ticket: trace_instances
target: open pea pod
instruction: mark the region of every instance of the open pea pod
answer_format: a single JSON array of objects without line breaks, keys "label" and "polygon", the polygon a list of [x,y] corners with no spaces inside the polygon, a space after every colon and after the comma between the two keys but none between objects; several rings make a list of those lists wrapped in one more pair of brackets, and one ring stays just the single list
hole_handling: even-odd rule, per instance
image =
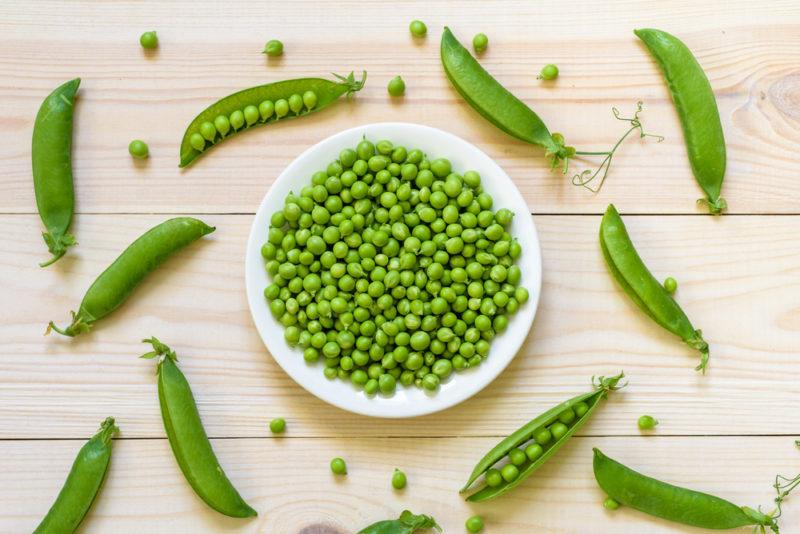
[{"label": "open pea pod", "polygon": [[282,120],[305,116],[328,106],[344,95],[350,95],[362,89],[366,80],[366,71],[360,80],[356,80],[352,72],[347,76],[336,75],[337,82],[320,78],[303,78],[286,80],[244,89],[223,98],[212,104],[202,111],[191,121],[184,134],[180,149],[180,168],[190,164],[201,155],[217,144],[237,133],[257,126]]},{"label": "open pea pod", "polygon": [[[560,449],[573,434],[593,415],[601,400],[607,397],[608,393],[625,386],[618,383],[625,376],[622,372],[616,376],[592,378],[594,390],[574,397],[555,406],[524,425],[499,443],[478,462],[461,492],[465,492],[475,481],[508,456],[510,452],[530,442],[531,447],[537,445],[537,456],[527,456],[524,462],[517,467],[518,475],[511,480],[504,479],[497,485],[489,485],[490,481],[484,478],[483,487],[468,497],[468,501],[479,502],[493,499],[508,492],[517,486],[541,466]],[[556,423],[567,427],[566,433],[542,443],[540,439],[535,443],[534,437],[538,430],[551,428]],[[581,406],[581,413],[577,413],[575,408]],[[571,417],[563,417],[570,413]]]},{"label": "open pea pod", "polygon": [[408,510],[404,510],[397,520],[383,520],[372,524],[357,532],[357,534],[412,534],[423,529],[436,529],[436,531],[441,532],[441,528],[431,516],[414,514]]},{"label": "open pea pod", "polygon": [[688,345],[701,352],[701,360],[696,370],[704,371],[708,363],[709,355],[709,347],[703,338],[700,330],[695,329],[682,309],[666,289],[650,272],[637,252],[619,214],[614,206],[610,203],[603,217],[600,229],[600,243],[604,258],[613,277],[639,308],[658,324],[670,332],[678,336]]}]

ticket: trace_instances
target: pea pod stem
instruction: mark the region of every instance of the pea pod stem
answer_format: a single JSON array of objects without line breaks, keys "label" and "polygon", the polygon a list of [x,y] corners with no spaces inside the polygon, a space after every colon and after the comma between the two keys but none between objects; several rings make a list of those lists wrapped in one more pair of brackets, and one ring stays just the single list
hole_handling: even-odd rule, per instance
[{"label": "pea pod stem", "polygon": [[119,430],[112,417],[108,417],[101,425],[100,429],[81,449],[76,457],[69,474],[59,494],[51,508],[36,529],[33,534],[69,534],[77,530],[99,493],[107,473],[112,451],[112,438]]},{"label": "pea pod stem", "polygon": [[763,533],[768,526],[775,533],[779,532],[777,520],[781,513],[781,505],[784,500],[800,483],[800,475],[792,479],[777,475],[774,485],[777,495],[774,500],[776,506],[774,510],[767,514],[749,507],[737,505],[719,497],[669,484],[642,474],[605,455],[598,449],[594,447],[593,471],[599,486],[610,497],[624,505],[656,517],[693,526],[712,529],[731,529],[754,524]]},{"label": "pea pod stem", "polygon": [[704,372],[708,364],[709,356],[709,346],[703,338],[701,330],[695,329],[689,319],[673,297],[651,273],[637,252],[622,220],[614,205],[610,203],[603,217],[600,227],[600,246],[607,265],[612,276],[636,305],[655,322],[684,341],[689,346],[700,352],[700,362],[696,370]]},{"label": "pea pod stem", "polygon": [[221,467],[211,445],[204,428],[190,387],[185,377],[176,364],[177,358],[175,351],[154,337],[142,341],[150,344],[153,350],[143,355],[144,359],[157,359],[158,391],[162,417],[169,443],[180,469],[197,495],[214,510],[231,517],[242,518],[256,516],[257,512],[246,503],[232,484]]},{"label": "pea pod stem", "polygon": [[589,420],[603,399],[607,398],[609,393],[625,387],[628,383],[620,384],[625,374],[621,372],[613,377],[592,377],[593,390],[575,397],[553,407],[527,423],[499,443],[477,463],[465,485],[459,492],[465,492],[482,475],[508,455],[511,450],[518,448],[530,440],[535,432],[556,422],[565,411],[572,412],[573,407],[581,403],[586,404],[588,409],[574,420],[565,434],[547,447],[539,457],[532,461],[528,460],[520,467],[518,477],[513,481],[494,487],[487,485],[467,497],[467,501],[480,502],[493,499],[510,491],[517,486],[541,466],[562,447],[571,436]]}]

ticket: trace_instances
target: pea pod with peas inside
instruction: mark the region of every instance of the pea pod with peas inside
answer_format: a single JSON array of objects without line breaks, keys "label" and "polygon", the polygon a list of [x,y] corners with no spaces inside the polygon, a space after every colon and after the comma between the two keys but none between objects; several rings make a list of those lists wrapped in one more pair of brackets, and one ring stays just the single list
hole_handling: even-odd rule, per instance
[{"label": "pea pod with peas inside", "polygon": [[594,450],[593,468],[595,477],[601,489],[615,501],[623,505],[666,520],[708,529],[730,529],[752,525],[764,533],[768,527],[775,533],[779,532],[777,519],[780,515],[782,502],[794,488],[800,485],[800,474],[792,480],[778,475],[773,486],[778,494],[775,499],[776,509],[769,514],[744,506],[739,506],[719,497],[669,484],[639,473],[608,457],[595,447]]},{"label": "pea pod with peas inside", "polygon": [[74,100],[80,84],[80,77],[63,84],[50,93],[41,105],[35,120],[32,141],[32,170],[37,207],[46,231],[42,235],[52,257],[39,265],[43,267],[50,265],[62,257],[69,247],[76,244],[75,238],[69,231],[74,209],[74,193],[71,155]]},{"label": "pea pod with peas inside", "polygon": [[171,448],[183,474],[198,496],[213,509],[227,516],[241,518],[256,516],[257,512],[246,503],[224,473],[212,448],[202,423],[189,383],[176,364],[177,356],[172,349],[154,337],[143,341],[152,345],[153,351],[141,356],[147,359],[158,358],[158,393],[163,422]]},{"label": "pea pod with peas inside", "polygon": [[42,521],[33,534],[69,534],[76,531],[99,493],[107,472],[112,452],[112,438],[119,430],[114,423],[114,418],[109,417],[101,425],[100,429],[80,450],[73,464],[69,474],[56,500]]},{"label": "pea pod with peas inside", "polygon": [[191,121],[184,134],[180,149],[180,167],[185,167],[211,148],[240,131],[281,120],[304,116],[327,107],[343,95],[350,96],[362,89],[366,80],[366,71],[364,71],[361,80],[356,80],[352,72],[347,76],[334,75],[338,81],[315,78],[292,79],[248,88],[222,98],[202,111]]},{"label": "pea pod with peas inside", "polygon": [[706,204],[712,214],[719,214],[727,207],[727,203],[720,195],[726,167],[726,147],[719,113],[715,97],[708,79],[699,63],[686,45],[673,35],[657,29],[638,29],[633,32],[642,40],[656,60],[666,80],[671,96],[679,115],[692,171],[698,183],[707,196],[697,202]]},{"label": "pea pod with peas inside", "polygon": [[46,334],[53,330],[63,335],[72,337],[89,331],[93,323],[111,313],[123,303],[143,279],[175,252],[215,230],[198,219],[187,217],[180,217],[168,220],[150,229],[130,245],[123,252],[93,283],[87,291],[77,312],[72,312],[73,318],[71,324],[65,328],[59,328],[51,321],[48,326]]},{"label": "pea pod with peas inside", "polygon": [[[446,75],[454,87],[470,106],[486,119],[504,132],[520,140],[544,148],[546,156],[551,160],[551,169],[563,163],[563,173],[567,174],[569,161],[577,156],[600,156],[605,157],[595,172],[586,170],[572,177],[573,184],[584,187],[596,192],[600,189],[606,177],[616,150],[631,132],[638,131],[641,137],[659,137],[644,132],[639,116],[642,106],[641,102],[632,118],[622,118],[617,110],[612,110],[617,119],[630,123],[630,127],[611,150],[603,152],[577,151],[574,147],[565,145],[564,135],[550,132],[544,122],[535,112],[492,77],[456,38],[446,26],[440,44],[441,59]],[[589,185],[597,180],[597,186]]]},{"label": "pea pod with peas inside", "polygon": [[[516,487],[541,466],[561,448],[571,436],[591,418],[601,401],[607,397],[609,393],[623,387],[619,382],[624,376],[624,372],[615,376],[592,378],[594,389],[555,406],[524,425],[499,443],[477,463],[461,492],[465,492],[479,477],[484,476],[481,489],[467,497],[467,501],[480,502],[490,500],[505,494]],[[509,460],[501,466],[505,460]]]},{"label": "pea pod with peas inside", "polygon": [[441,533],[441,528],[436,522],[434,518],[426,515],[418,515],[414,514],[408,510],[404,510],[397,520],[385,520],[374,523],[357,532],[357,534],[412,534],[419,530],[426,529],[435,529]]},{"label": "pea pod with peas inside", "polygon": [[684,312],[668,291],[650,272],[638,254],[629,236],[626,228],[614,205],[609,205],[602,219],[600,230],[600,245],[609,270],[614,278],[637,306],[658,324],[670,332],[680,337],[686,344],[700,352],[701,360],[695,370],[704,371],[708,363],[709,355],[709,347],[703,338],[701,330],[696,330]]}]

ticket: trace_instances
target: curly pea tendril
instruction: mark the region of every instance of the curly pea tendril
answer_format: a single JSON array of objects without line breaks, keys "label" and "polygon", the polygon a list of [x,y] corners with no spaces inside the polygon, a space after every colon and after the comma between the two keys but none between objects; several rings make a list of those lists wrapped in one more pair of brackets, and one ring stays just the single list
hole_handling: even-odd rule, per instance
[{"label": "curly pea tendril", "polygon": [[659,142],[665,140],[663,136],[645,132],[639,116],[643,109],[643,102],[639,101],[636,106],[636,110],[632,117],[622,117],[618,108],[612,107],[612,113],[616,119],[630,124],[630,128],[626,131],[609,151],[594,152],[590,151],[576,151],[574,147],[564,146],[564,139],[561,134],[555,133],[551,136],[559,147],[558,151],[547,150],[546,156],[551,159],[551,170],[563,161],[563,174],[569,174],[569,161],[576,156],[605,156],[595,171],[587,169],[573,176],[572,181],[573,185],[583,187],[595,193],[599,192],[603,185],[610,169],[612,161],[617,149],[632,132],[639,131],[639,138],[653,137]]},{"label": "curly pea tendril", "polygon": [[743,507],[743,511],[755,519],[760,520],[762,524],[754,525],[752,533],[766,534],[766,525],[776,534],[780,533],[777,520],[781,516],[782,512],[781,506],[786,497],[797,487],[800,485],[800,473],[792,479],[778,474],[773,485],[777,494],[774,500],[775,504],[775,508],[768,514],[762,513],[760,505],[758,511],[753,510],[747,507]]}]

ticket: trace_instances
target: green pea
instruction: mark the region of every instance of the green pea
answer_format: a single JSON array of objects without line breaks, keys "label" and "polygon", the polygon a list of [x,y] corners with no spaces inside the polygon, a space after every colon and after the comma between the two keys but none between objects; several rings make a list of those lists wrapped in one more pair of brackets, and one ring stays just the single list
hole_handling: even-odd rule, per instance
[{"label": "green pea", "polygon": [[500,486],[503,482],[503,478],[500,471],[494,468],[490,468],[485,475],[485,480],[487,485],[491,487],[495,487]]},{"label": "green pea", "polygon": [[394,392],[396,387],[396,381],[395,377],[390,374],[382,374],[378,379],[378,383],[379,389],[382,393],[386,394],[390,394]]},{"label": "green pea", "polygon": [[603,503],[603,505],[606,509],[611,510],[617,510],[620,506],[620,505],[617,501],[612,498],[608,497]]},{"label": "green pea", "polygon": [[271,420],[269,425],[270,431],[274,434],[284,433],[286,425],[285,419],[281,418],[277,418],[272,420]]},{"label": "green pea", "polygon": [[568,428],[564,423],[558,422],[551,425],[550,430],[553,438],[557,441],[561,439],[568,432]]},{"label": "green pea", "polygon": [[288,105],[290,109],[294,114],[298,114],[302,109],[304,104],[302,96],[299,94],[292,94],[288,100]]},{"label": "green pea", "polygon": [[230,123],[228,117],[222,115],[218,115],[214,120],[214,125],[219,134],[224,138],[230,130]]},{"label": "green pea", "polygon": [[430,390],[435,390],[439,387],[440,381],[440,377],[432,373],[428,373],[424,375],[422,381],[422,385],[425,389]]},{"label": "green pea", "polygon": [[567,408],[559,414],[558,419],[561,423],[568,425],[575,420],[575,411],[571,408]]},{"label": "green pea", "polygon": [[206,141],[200,133],[195,133],[190,136],[190,144],[195,150],[202,151],[204,150]]},{"label": "green pea", "polygon": [[148,31],[141,34],[140,39],[140,45],[145,49],[154,49],[158,47],[158,40],[157,35],[155,31]]},{"label": "green pea", "polygon": [[270,57],[277,57],[283,54],[284,45],[281,41],[273,39],[268,41],[263,49],[262,53]]},{"label": "green pea", "polygon": [[545,445],[549,443],[552,439],[552,435],[549,429],[545,428],[541,428],[533,433],[533,438],[536,443],[540,445]]},{"label": "green pea", "polygon": [[525,452],[518,448],[514,448],[509,451],[508,456],[511,463],[516,466],[520,466],[526,462],[527,457]]},{"label": "green pea", "polygon": [[274,114],[275,110],[275,106],[273,102],[269,100],[265,100],[259,104],[258,109],[262,121],[266,121]]},{"label": "green pea", "polygon": [[243,114],[248,127],[255,123],[259,120],[259,112],[257,107],[253,105],[249,105],[244,108]]},{"label": "green pea", "polygon": [[481,54],[485,51],[488,46],[488,37],[482,33],[477,33],[473,38],[473,48],[477,54]]},{"label": "green pea", "polygon": [[533,462],[539,458],[543,453],[544,451],[541,445],[537,444],[529,444],[525,450],[525,454],[529,461]]},{"label": "green pea", "polygon": [[370,378],[364,385],[364,392],[368,395],[372,395],[376,394],[379,388],[378,380],[374,378]]},{"label": "green pea", "polygon": [[405,83],[400,76],[396,76],[391,79],[387,86],[388,93],[393,97],[398,97],[403,95],[405,91]]},{"label": "green pea", "polygon": [[279,99],[275,102],[274,111],[275,109],[275,114],[277,118],[281,118],[287,115],[289,111],[289,104],[287,100],[283,99]]},{"label": "green pea", "polygon": [[507,464],[501,468],[501,475],[503,479],[507,482],[512,482],[517,479],[519,475],[519,471],[516,465],[511,464]]},{"label": "green pea", "polygon": [[655,428],[659,423],[656,419],[649,415],[643,415],[638,418],[637,424],[640,430],[651,430]]},{"label": "green pea", "polygon": [[229,120],[231,127],[235,130],[239,130],[244,126],[245,120],[243,112],[240,110],[236,110],[231,113]]},{"label": "green pea", "polygon": [[409,30],[413,37],[424,37],[427,32],[427,28],[423,21],[417,20],[412,20],[409,26]]},{"label": "green pea", "polygon": [[128,148],[130,155],[137,159],[146,159],[149,155],[149,149],[146,142],[136,139],[131,141]]},{"label": "green pea", "polygon": [[[316,105],[318,101],[317,95],[314,91],[308,90],[303,93],[302,97],[303,103],[309,111],[313,109]],[[352,161],[351,164],[347,166],[352,166]]]},{"label": "green pea", "polygon": [[577,417],[580,418],[584,416],[587,412],[588,410],[588,406],[587,404],[583,402],[579,402],[574,405],[574,410]]},{"label": "green pea", "polygon": [[677,289],[677,282],[674,278],[670,277],[669,277],[667,278],[666,278],[663,285],[667,292],[671,293],[670,294],[674,293]]},{"label": "green pea", "polygon": [[330,465],[331,470],[334,474],[339,475],[347,475],[347,469],[345,461],[340,457],[336,457],[331,460]]},{"label": "green pea", "polygon": [[405,474],[401,471],[399,469],[395,469],[391,479],[391,483],[393,488],[399,490],[404,489],[407,484],[407,478]]},{"label": "green pea", "polygon": [[213,143],[216,137],[217,130],[213,123],[207,121],[200,124],[200,133],[204,139],[208,141]]},{"label": "green pea", "polygon": [[484,527],[483,519],[479,516],[475,515],[467,519],[465,523],[465,527],[467,531],[474,534],[482,531]]},{"label": "green pea", "polygon": [[540,70],[539,78],[545,80],[553,80],[557,78],[559,73],[558,67],[554,64],[547,64]]}]

